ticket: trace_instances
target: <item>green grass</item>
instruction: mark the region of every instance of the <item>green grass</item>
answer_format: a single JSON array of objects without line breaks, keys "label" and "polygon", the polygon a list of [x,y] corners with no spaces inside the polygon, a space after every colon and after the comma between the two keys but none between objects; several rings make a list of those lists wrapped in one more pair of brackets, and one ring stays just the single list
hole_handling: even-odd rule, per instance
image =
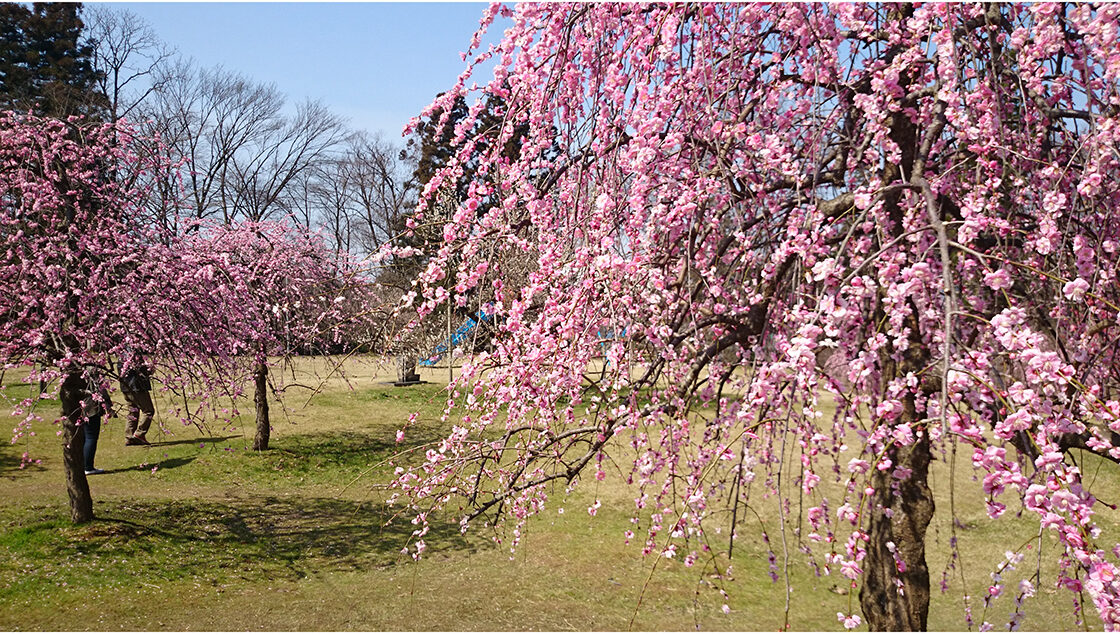
[{"label": "green grass", "polygon": [[[416,446],[440,438],[444,369],[421,371],[430,384],[395,389],[366,367],[354,367],[350,384],[333,380],[303,408],[309,392],[291,388],[275,409],[271,451],[252,453],[252,417],[203,430],[166,421],[149,435],[152,447],[124,447],[122,420],[109,420],[102,432],[97,464],[110,473],[91,478],[97,521],[77,527],[69,523],[59,447],[51,419],[58,404],[40,404],[47,422],[35,425],[36,437],[0,447],[0,630],[537,630],[777,630],[785,624],[786,585],[770,581],[767,553],[754,518],[743,521],[736,544],[734,579],[727,582],[729,615],[706,569],[641,554],[639,544],[624,545],[635,494],[618,479],[587,483],[570,495],[554,492],[544,512],[526,526],[523,543],[511,559],[508,532],[496,535],[481,527],[463,536],[447,517],[435,517],[426,557],[417,563],[400,553],[415,526],[385,506],[388,458],[399,453],[394,434],[414,409],[423,413],[406,440]],[[963,630],[962,594],[969,592],[977,621],[983,618],[982,596],[1005,545],[1033,540],[1038,521],[1010,517],[991,523],[973,496],[957,496],[961,561],[953,569],[947,594],[936,588],[949,555],[947,465],[937,462],[933,480],[939,513],[929,533],[928,558],[934,585],[930,628]],[[796,630],[839,630],[836,613],[859,609],[841,577],[814,575],[789,533],[790,626]],[[1029,601],[1025,630],[1074,630],[1070,594],[1053,590],[1054,567],[1047,565],[1037,597]],[[756,504],[784,566],[773,499]],[[999,629],[1013,608],[1007,596],[989,608],[985,617]],[[1117,475],[1090,462],[1084,468],[1111,491],[1120,491]],[[964,455],[958,459],[958,486],[977,490]],[[1042,549],[1046,563],[1053,559],[1055,544],[1046,535],[1029,553]],[[43,464],[19,469],[19,455],[26,449]],[[605,503],[594,519],[585,510],[596,497]],[[1101,521],[1113,530],[1117,520],[1109,516]]]}]

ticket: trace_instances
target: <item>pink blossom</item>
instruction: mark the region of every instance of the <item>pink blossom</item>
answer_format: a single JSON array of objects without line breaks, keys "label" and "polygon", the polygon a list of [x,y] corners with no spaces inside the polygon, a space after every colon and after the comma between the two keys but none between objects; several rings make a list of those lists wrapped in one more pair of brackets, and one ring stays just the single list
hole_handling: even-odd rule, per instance
[{"label": "pink blossom", "polygon": [[857,580],[862,572],[862,570],[855,561],[849,560],[841,562],[841,574],[846,577],[853,580]]},{"label": "pink blossom", "polygon": [[1064,296],[1072,301],[1078,301],[1082,299],[1089,287],[1089,284],[1083,279],[1079,277],[1063,285],[1062,291]]},{"label": "pink blossom", "polygon": [[1011,279],[1006,269],[1001,268],[993,272],[985,274],[983,279],[985,284],[994,290],[998,290],[1010,288],[1012,283]]},{"label": "pink blossom", "polygon": [[[765,499],[783,507],[792,526],[809,525],[808,557],[853,580],[885,554],[856,535],[871,522],[909,522],[907,509],[891,504],[899,486],[923,478],[915,457],[934,460],[954,447],[970,447],[976,499],[993,518],[1023,508],[1057,538],[1066,577],[1087,579],[1096,553],[1111,554],[1092,490],[1108,479],[1085,479],[1067,449],[1119,457],[1105,430],[1120,427],[1120,413],[1108,412],[1120,350],[1113,327],[1119,304],[1120,201],[1104,185],[1117,168],[1120,115],[1109,109],[1120,70],[1115,51],[1117,8],[936,4],[911,7],[904,18],[878,5],[651,5],[638,12],[611,3],[582,6],[525,3],[512,9],[513,23],[493,49],[494,80],[475,92],[501,100],[504,125],[481,137],[482,105],[448,128],[451,159],[428,184],[420,207],[435,208],[443,184],[462,182],[465,165],[486,166],[468,198],[495,202],[485,214],[453,214],[414,288],[421,319],[493,299],[496,325],[486,352],[448,388],[447,428],[459,423],[469,435],[449,435],[439,457],[399,480],[402,501],[423,511],[467,499],[502,510],[498,521],[521,523],[539,511],[554,487],[595,487],[604,465],[617,465],[634,487],[648,554],[663,552],[667,535],[686,553],[720,550],[704,505],[746,509]],[[469,96],[482,61],[475,61],[424,116]],[[1120,591],[1097,575],[1093,603],[1107,627]],[[1014,77],[1026,99],[1010,99],[1001,77]],[[855,530],[839,551],[831,522]],[[1037,450],[1034,466],[1020,467],[1024,443]],[[803,476],[796,505],[784,475]],[[992,42],[1004,48],[995,73]]]},{"label": "pink blossom", "polygon": [[849,615],[842,613],[837,613],[838,620],[843,624],[844,628],[850,630],[858,627],[861,623],[861,617],[855,614]]}]

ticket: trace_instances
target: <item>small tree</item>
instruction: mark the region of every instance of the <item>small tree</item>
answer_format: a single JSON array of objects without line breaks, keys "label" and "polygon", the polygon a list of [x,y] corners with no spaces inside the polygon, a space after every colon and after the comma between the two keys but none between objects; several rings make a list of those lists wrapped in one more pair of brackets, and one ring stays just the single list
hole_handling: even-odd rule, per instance
[{"label": "small tree", "polygon": [[231,295],[244,300],[245,319],[251,326],[245,360],[251,365],[256,422],[253,450],[268,450],[271,427],[268,397],[270,356],[288,360],[294,355],[314,350],[330,350],[346,325],[352,281],[356,274],[343,255],[328,250],[317,236],[287,222],[244,222],[232,225],[197,223],[179,245],[187,253],[204,254],[222,260],[221,273],[238,286]]},{"label": "small tree", "polygon": [[[1115,54],[1120,10],[1114,5],[524,5],[502,41],[473,60],[498,59],[495,78],[484,90],[507,103],[499,138],[480,163],[493,172],[492,208],[476,217],[482,192],[470,193],[442,229],[444,244],[419,277],[422,317],[479,289],[492,288],[500,327],[493,350],[465,367],[450,399],[467,413],[421,467],[403,472],[394,482],[424,524],[430,511],[462,500],[464,530],[475,518],[522,523],[545,507],[554,485],[604,478],[614,463],[639,490],[635,520],[646,528],[643,550],[726,573],[736,530],[759,490],[778,496],[780,521],[792,523],[790,494],[776,485],[791,477],[806,502],[798,547],[859,588],[859,606],[872,629],[925,629],[930,589],[925,530],[935,513],[928,472],[939,453],[967,452],[982,478],[988,513],[998,519],[1011,503],[1035,514],[1061,544],[1061,585],[1088,594],[1107,628],[1120,624],[1119,544],[1092,516],[1100,506],[1070,452],[1079,448],[1114,463],[1120,456],[1120,340],[1117,336],[1120,196],[1105,184],[1118,167],[1120,58]],[[459,148],[431,182],[453,182],[476,157],[472,128],[481,104],[465,115],[452,142]],[[536,253],[526,284],[510,293],[505,253]],[[470,70],[426,112],[446,111],[467,94]],[[520,155],[509,162],[497,150],[520,128]],[[593,379],[585,371],[602,354],[607,364]],[[483,17],[485,26],[506,9],[494,4]],[[839,498],[824,495],[823,479],[834,481]]]}]

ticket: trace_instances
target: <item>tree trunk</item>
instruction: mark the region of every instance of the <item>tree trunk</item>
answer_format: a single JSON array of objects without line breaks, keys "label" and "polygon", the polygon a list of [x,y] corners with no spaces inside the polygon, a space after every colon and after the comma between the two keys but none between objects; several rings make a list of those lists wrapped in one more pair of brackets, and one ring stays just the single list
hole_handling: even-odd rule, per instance
[{"label": "tree trunk", "polygon": [[[887,470],[874,470],[870,483],[874,490],[869,499],[867,556],[864,561],[863,583],[860,592],[860,603],[870,631],[926,631],[930,596],[930,579],[925,554],[926,531],[934,513],[934,500],[928,484],[928,475],[932,454],[925,413],[917,410],[915,395],[907,393],[901,399],[902,411],[895,425],[909,425],[915,439],[909,444],[893,444],[886,453],[892,464]],[[906,324],[910,331],[909,343],[898,364],[888,349],[880,353],[883,395],[892,379],[920,375],[929,364],[929,351],[921,342],[917,307],[911,302]],[[926,404],[931,396],[925,388],[919,388],[924,398]],[[904,478],[894,478],[896,474],[906,474]]]},{"label": "tree trunk", "polygon": [[896,447],[888,454],[895,466],[911,470],[909,478],[893,482],[897,489],[892,492],[892,477],[890,472],[876,471],[871,481],[875,491],[871,498],[868,550],[864,563],[863,584],[860,591],[860,605],[871,631],[926,631],[930,595],[929,573],[925,555],[925,534],[934,511],[934,502],[927,481],[931,453],[928,435],[923,432],[922,437],[907,447]]},{"label": "tree trunk", "polygon": [[268,366],[263,362],[259,362],[254,369],[254,399],[256,414],[256,432],[253,447],[254,451],[265,451],[269,448],[270,430],[269,407],[267,395],[267,386]]},{"label": "tree trunk", "polygon": [[85,474],[84,455],[85,429],[81,425],[84,418],[81,401],[87,394],[85,381],[79,373],[69,373],[65,377],[60,390],[61,407],[63,418],[63,462],[72,522],[83,523],[93,520],[93,504],[88,482]]},{"label": "tree trunk", "polygon": [[[905,446],[896,444],[886,452],[893,465],[886,471],[876,470],[870,482],[875,492],[870,496],[867,551],[859,603],[871,631],[926,631],[930,596],[929,573],[925,555],[926,532],[934,511],[934,503],[928,480],[931,451],[924,412],[917,412],[915,395],[907,394],[901,399],[903,410],[896,424],[909,424],[915,438],[913,443]],[[898,362],[891,345],[880,350],[881,394],[886,395],[890,382],[911,375],[921,378],[929,371],[929,349],[923,344],[919,308],[910,300],[905,325],[909,332],[909,339]],[[919,144],[918,132],[909,115],[902,111],[892,114],[890,136],[902,152],[899,164],[887,163],[881,182],[886,186],[912,175]],[[900,203],[901,189],[884,193],[884,208],[890,220],[886,229],[892,237],[899,238],[904,230],[904,211]],[[913,12],[913,6],[902,5],[892,10],[891,19],[906,20]],[[909,87],[912,77],[902,73],[898,84]],[[909,472],[904,479],[895,479],[893,475],[900,468]],[[881,298],[876,318],[884,318]]]},{"label": "tree trunk", "polygon": [[[900,397],[902,411],[894,425],[909,425],[914,437],[912,444],[892,444],[885,453],[892,465],[885,470],[874,470],[871,480],[872,493],[869,498],[867,531],[868,539],[860,598],[860,603],[870,631],[926,631],[930,596],[929,572],[925,556],[926,531],[934,513],[934,500],[927,480],[932,455],[925,410],[919,411],[915,394],[907,392]],[[922,376],[929,366],[929,349],[922,343],[918,308],[911,299],[905,325],[910,333],[906,347],[898,360],[890,346],[880,350],[881,394],[885,396],[892,381],[910,376]],[[924,398],[921,403],[928,403],[931,396],[928,386],[914,388]]]}]

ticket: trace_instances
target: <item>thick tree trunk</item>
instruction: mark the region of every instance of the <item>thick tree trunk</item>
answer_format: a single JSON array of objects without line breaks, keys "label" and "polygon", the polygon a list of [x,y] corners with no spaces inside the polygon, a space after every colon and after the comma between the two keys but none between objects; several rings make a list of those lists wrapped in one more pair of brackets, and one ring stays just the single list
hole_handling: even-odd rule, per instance
[{"label": "thick tree trunk", "polygon": [[871,497],[868,550],[864,563],[863,583],[860,593],[860,604],[870,629],[876,631],[926,631],[930,595],[930,580],[925,555],[925,534],[934,511],[934,503],[927,479],[931,455],[928,434],[923,434],[913,445],[895,448],[888,454],[897,467],[911,470],[909,478],[892,482],[891,472],[876,471],[871,482],[876,491]]},{"label": "thick tree trunk", "polygon": [[267,395],[267,386],[268,366],[263,362],[259,362],[254,369],[254,399],[256,414],[256,432],[253,447],[254,451],[264,451],[268,449],[270,437],[270,428],[269,407]]},{"label": "thick tree trunk", "polygon": [[85,429],[81,425],[83,416],[81,400],[86,396],[86,383],[79,373],[71,373],[66,375],[61,386],[60,395],[63,419],[63,462],[72,522],[83,523],[93,520],[93,504],[88,482],[85,474],[84,455]]},{"label": "thick tree trunk", "polygon": [[[860,598],[861,608],[871,631],[926,631],[930,595],[929,573],[925,555],[926,531],[934,513],[934,500],[927,481],[932,456],[925,411],[918,411],[915,395],[907,392],[901,399],[902,410],[894,426],[908,425],[914,437],[913,443],[892,445],[885,454],[892,464],[887,470],[874,470],[871,481],[874,491],[870,498],[868,510],[868,540]],[[880,352],[881,384],[884,396],[892,381],[910,376],[920,376],[928,369],[930,356],[920,337],[919,311],[911,300],[905,325],[910,331],[907,347],[897,361],[889,346]],[[926,387],[914,389],[922,394],[924,404],[931,396]]]},{"label": "thick tree trunk", "polygon": [[[934,500],[927,480],[932,456],[925,411],[917,410],[915,395],[906,393],[901,399],[902,411],[894,425],[908,425],[914,437],[913,443],[892,445],[885,454],[892,464],[887,470],[874,470],[871,480],[872,492],[868,509],[868,540],[860,598],[861,608],[871,631],[926,631],[930,596],[929,572],[925,556],[926,531],[934,513]],[[911,330],[908,344],[898,363],[889,349],[880,353],[883,395],[892,380],[921,375],[929,366],[929,351],[921,341],[917,307],[911,302],[905,326]],[[926,404],[931,396],[926,388],[918,388],[924,398]]]},{"label": "thick tree trunk", "polygon": [[[895,424],[908,424],[914,435],[913,444],[892,446],[886,453],[893,465],[886,471],[875,470],[871,482],[874,492],[870,497],[867,552],[860,595],[861,608],[871,631],[926,631],[930,596],[929,573],[925,555],[926,531],[934,513],[934,503],[928,480],[931,450],[924,413],[917,411],[914,394],[901,398],[903,411]],[[919,308],[910,300],[905,325],[909,331],[909,340],[898,362],[892,346],[880,350],[881,387],[883,396],[892,381],[910,376],[923,378],[929,370],[930,352],[923,342]],[[902,150],[899,164],[886,164],[882,178],[884,187],[912,175],[919,144],[918,132],[908,113],[898,112],[892,115],[890,137]],[[884,208],[890,220],[886,229],[893,238],[900,237],[904,229],[904,210],[900,204],[901,189],[884,193]],[[892,11],[892,19],[905,20],[913,13],[913,6],[902,5]],[[904,73],[898,82],[903,86],[909,86],[911,78]],[[896,480],[893,475],[901,469],[905,477]],[[879,308],[877,319],[885,317]]]}]

